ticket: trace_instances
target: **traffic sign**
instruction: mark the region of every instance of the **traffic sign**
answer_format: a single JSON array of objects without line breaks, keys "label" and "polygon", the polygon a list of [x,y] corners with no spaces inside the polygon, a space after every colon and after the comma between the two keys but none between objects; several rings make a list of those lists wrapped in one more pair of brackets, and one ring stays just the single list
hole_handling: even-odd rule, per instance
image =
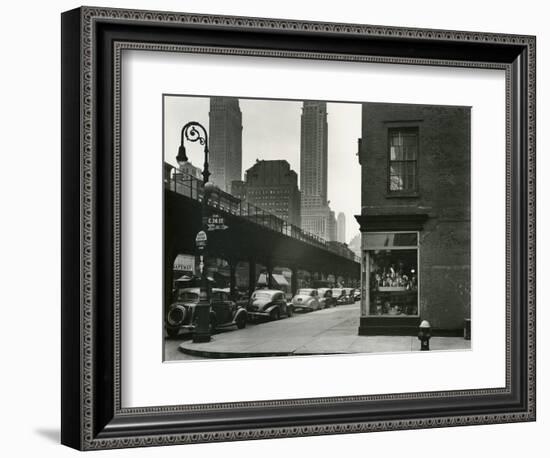
[{"label": "traffic sign", "polygon": [[196,245],[199,250],[201,250],[205,248],[207,244],[207,236],[206,232],[202,231],[199,231],[196,236],[195,241]]},{"label": "traffic sign", "polygon": [[204,219],[206,219],[207,230],[209,231],[220,230],[224,230],[228,228],[229,227],[225,224],[225,220],[224,217],[216,214],[214,214]]}]

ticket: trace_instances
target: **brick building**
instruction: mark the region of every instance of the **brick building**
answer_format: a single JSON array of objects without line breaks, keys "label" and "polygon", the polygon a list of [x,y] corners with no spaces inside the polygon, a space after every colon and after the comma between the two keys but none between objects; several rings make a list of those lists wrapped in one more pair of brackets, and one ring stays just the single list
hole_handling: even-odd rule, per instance
[{"label": "brick building", "polygon": [[362,286],[361,316],[359,334],[415,334],[421,320],[429,320],[434,334],[447,335],[461,334],[465,318],[470,318],[470,107],[372,103],[364,103],[362,107],[362,136],[359,140],[358,158],[362,168],[362,214],[356,216],[361,232]]},{"label": "brick building", "polygon": [[232,194],[242,200],[257,206],[300,228],[301,220],[300,192],[298,188],[298,178],[296,172],[290,168],[290,164],[285,160],[259,160],[245,172],[245,181],[232,181]]}]

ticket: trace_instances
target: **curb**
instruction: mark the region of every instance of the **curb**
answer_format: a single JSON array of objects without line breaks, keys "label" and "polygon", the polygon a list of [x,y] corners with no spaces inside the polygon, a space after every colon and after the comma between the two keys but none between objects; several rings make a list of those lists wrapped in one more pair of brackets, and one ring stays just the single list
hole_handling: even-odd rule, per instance
[{"label": "curb", "polygon": [[192,349],[182,344],[178,346],[178,350],[185,354],[207,358],[217,359],[232,358],[252,358],[261,357],[294,356],[297,354],[293,352],[226,352]]}]

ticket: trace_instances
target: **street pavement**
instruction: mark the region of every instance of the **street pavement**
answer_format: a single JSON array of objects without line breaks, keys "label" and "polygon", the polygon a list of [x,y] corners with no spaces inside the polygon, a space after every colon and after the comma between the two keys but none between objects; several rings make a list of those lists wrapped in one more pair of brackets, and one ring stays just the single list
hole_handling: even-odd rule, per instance
[{"label": "street pavement", "polygon": [[[285,318],[278,321],[250,324],[244,329],[219,333],[213,336],[209,343],[193,343],[191,339],[179,340],[166,340],[165,353],[165,360],[173,360],[203,358],[228,358],[328,354],[371,353],[420,351],[420,342],[416,336],[357,336],[359,321],[359,302],[356,303],[303,314],[296,314],[290,318]],[[432,337],[430,341],[430,350],[447,350],[470,349],[470,342],[460,337]]]}]

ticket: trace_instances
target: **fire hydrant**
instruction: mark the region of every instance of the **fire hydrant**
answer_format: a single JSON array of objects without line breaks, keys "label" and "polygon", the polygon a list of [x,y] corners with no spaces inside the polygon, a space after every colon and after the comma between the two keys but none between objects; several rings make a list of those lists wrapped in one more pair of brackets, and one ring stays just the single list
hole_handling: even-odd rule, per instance
[{"label": "fire hydrant", "polygon": [[431,337],[431,325],[427,320],[423,320],[419,326],[418,338],[421,342],[420,351],[430,351],[429,345],[429,341]]}]

